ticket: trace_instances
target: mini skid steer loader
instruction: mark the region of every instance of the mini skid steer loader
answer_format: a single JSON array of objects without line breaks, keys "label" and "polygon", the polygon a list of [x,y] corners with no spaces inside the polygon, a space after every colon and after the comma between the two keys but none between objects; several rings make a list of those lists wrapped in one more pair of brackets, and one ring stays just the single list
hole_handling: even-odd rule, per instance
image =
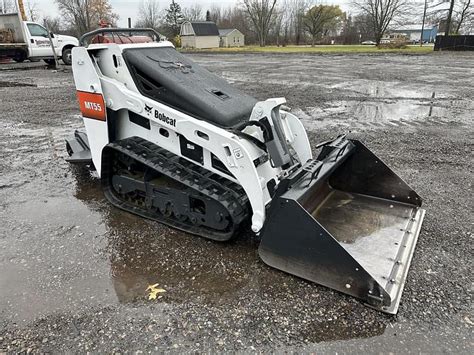
[{"label": "mini skid steer loader", "polygon": [[[246,226],[260,236],[259,256],[270,266],[361,299],[370,306],[387,313],[396,314],[424,215],[420,197],[361,142],[341,136],[318,145],[319,154],[314,158],[303,124],[285,106],[285,98],[275,98],[260,102],[238,90],[178,52],[170,42],[133,43],[133,35],[147,32],[159,39],[154,30],[101,29],[85,35],[81,40],[82,46],[73,49],[73,72],[86,133],[78,131],[67,142],[70,163],[90,164],[97,171],[106,197],[116,207],[196,235],[218,241],[226,241]],[[99,34],[118,39],[107,43],[86,43]]]}]

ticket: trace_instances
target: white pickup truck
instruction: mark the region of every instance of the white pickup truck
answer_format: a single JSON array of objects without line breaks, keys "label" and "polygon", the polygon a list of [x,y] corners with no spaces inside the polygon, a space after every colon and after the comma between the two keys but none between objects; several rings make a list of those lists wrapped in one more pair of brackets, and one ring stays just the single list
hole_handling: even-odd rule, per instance
[{"label": "white pickup truck", "polygon": [[[48,35],[48,30],[39,24],[27,21],[22,21],[17,13],[0,14],[0,57],[8,57],[18,62],[22,62],[27,59],[34,60],[38,60],[42,59],[49,64],[54,63],[54,55]],[[74,37],[49,33],[50,34],[57,57],[62,59],[66,65],[71,65],[71,52],[72,48],[79,45],[78,39]]]}]

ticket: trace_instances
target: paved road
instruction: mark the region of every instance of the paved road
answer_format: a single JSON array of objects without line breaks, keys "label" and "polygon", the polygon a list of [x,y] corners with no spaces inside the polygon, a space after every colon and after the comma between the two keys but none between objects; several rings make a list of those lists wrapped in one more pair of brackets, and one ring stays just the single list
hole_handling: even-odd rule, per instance
[{"label": "paved road", "polygon": [[[247,232],[232,243],[218,244],[184,234],[111,208],[105,201],[97,179],[87,171],[70,167],[65,161],[64,138],[81,125],[71,72],[52,72],[39,63],[28,65],[0,65],[0,351],[122,351],[126,350],[215,351],[231,350],[258,351],[276,350],[318,352],[472,353],[474,316],[472,310],[473,201],[472,197],[474,81],[473,55],[443,53],[423,56],[387,55],[193,55],[194,59],[259,99],[286,95],[289,104],[307,127],[313,144],[344,132],[363,141],[412,186],[423,198],[427,214],[397,317],[391,317],[368,308],[352,298],[271,269],[263,264],[257,256],[258,240]],[[146,286],[157,283],[167,291],[156,301],[147,301]]]}]

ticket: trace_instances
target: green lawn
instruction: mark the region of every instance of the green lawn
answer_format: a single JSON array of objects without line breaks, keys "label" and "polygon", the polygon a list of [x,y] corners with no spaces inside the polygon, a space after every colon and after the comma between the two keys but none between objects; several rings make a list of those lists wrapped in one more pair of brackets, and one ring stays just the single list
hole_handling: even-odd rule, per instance
[{"label": "green lawn", "polygon": [[433,45],[425,45],[421,48],[419,45],[409,46],[404,49],[388,49],[384,48],[380,49],[374,46],[368,45],[318,45],[313,47],[309,46],[288,46],[284,47],[270,46],[265,47],[253,46],[247,46],[239,48],[223,48],[205,49],[201,50],[197,49],[186,49],[185,52],[198,52],[202,51],[209,52],[221,52],[236,53],[255,52],[278,53],[417,53],[415,54],[429,53],[433,52]]}]

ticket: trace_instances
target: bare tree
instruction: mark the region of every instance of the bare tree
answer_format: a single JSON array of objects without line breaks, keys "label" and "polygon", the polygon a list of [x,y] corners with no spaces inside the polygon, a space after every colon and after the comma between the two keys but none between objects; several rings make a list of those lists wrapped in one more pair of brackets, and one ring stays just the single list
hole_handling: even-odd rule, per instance
[{"label": "bare tree", "polygon": [[142,0],[139,5],[138,14],[138,18],[136,22],[136,27],[150,28],[157,29],[160,24],[160,19],[159,4],[157,0]]},{"label": "bare tree", "polygon": [[222,10],[219,20],[217,23],[219,27],[224,29],[235,28],[242,32],[245,36],[246,42],[249,43],[253,41],[255,37],[255,35],[251,28],[246,11],[242,7],[238,6],[233,6],[226,9]]},{"label": "bare tree", "polygon": [[463,29],[464,27],[464,32],[468,34],[474,34],[474,15],[472,15],[468,20],[464,22]]},{"label": "bare tree", "polygon": [[304,17],[307,11],[314,2],[314,0],[289,0],[287,4],[290,14],[289,13],[290,19],[291,27],[294,32],[294,40],[296,45],[300,44],[303,38],[304,30]]},{"label": "bare tree", "polygon": [[463,0],[465,1],[461,1],[460,8],[457,15],[457,22],[456,33],[459,33],[464,23],[470,20],[474,17],[474,3],[472,6],[471,4],[472,0]]},{"label": "bare tree", "polygon": [[214,3],[209,11],[209,17],[208,17],[206,13],[206,18],[209,18],[209,20],[217,24],[219,24],[220,21],[222,16],[222,11],[220,6],[215,4]]},{"label": "bare tree", "polygon": [[289,2],[291,0],[286,0],[283,4],[280,9],[281,15],[281,25],[280,29],[281,33],[281,36],[283,36],[282,45],[285,46],[290,42],[291,29],[292,19],[292,15],[291,11],[288,10],[290,9]]},{"label": "bare tree", "polygon": [[282,30],[284,25],[285,15],[286,12],[282,8],[278,7],[275,11],[274,20],[273,31],[276,38],[276,46],[280,46],[281,42],[281,38]]},{"label": "bare tree", "polygon": [[[2,10],[6,13],[12,13],[17,12],[17,8],[16,5],[15,0],[5,0],[0,4],[5,7]],[[1,0],[0,1],[1,3]]]},{"label": "bare tree", "polygon": [[114,24],[118,18],[118,15],[114,13],[108,0],[55,0],[57,4],[63,19],[71,28],[76,35],[80,35],[93,29],[98,27],[99,21],[104,20],[112,24]]},{"label": "bare tree", "polygon": [[358,36],[359,38],[358,44],[359,43],[365,40],[372,40],[376,37],[373,31],[372,21],[371,20],[367,15],[363,14],[359,14],[359,15],[354,16],[353,21],[354,29],[353,29]]},{"label": "bare tree", "polygon": [[187,8],[183,8],[182,12],[185,19],[189,21],[198,21],[203,20],[203,9],[201,5],[197,3],[195,3],[195,4]]},{"label": "bare tree", "polygon": [[277,4],[279,5],[275,8],[269,36],[269,40],[273,40],[276,42],[277,46],[282,45],[284,46],[291,42],[296,42],[299,44],[303,38],[304,33],[303,24],[303,20],[307,5],[314,0],[285,0]]},{"label": "bare tree", "polygon": [[56,0],[59,10],[63,17],[64,21],[71,24],[75,31],[78,35],[82,34],[91,30],[92,26],[92,22],[90,10],[91,10],[86,0]]},{"label": "bare tree", "polygon": [[407,14],[411,4],[409,0],[353,0],[353,6],[362,14],[366,16],[372,26],[376,44],[379,45],[382,38],[391,24],[402,17]]},{"label": "bare tree", "polygon": [[58,17],[53,17],[47,16],[42,19],[42,23],[45,28],[54,33],[60,33],[61,31],[61,19]]},{"label": "bare tree", "polygon": [[449,0],[449,8],[443,7],[438,7],[443,3],[438,3],[434,6],[428,7],[427,16],[428,21],[439,24],[439,30],[447,35],[450,33],[454,33],[458,34],[462,32],[467,33],[472,32],[472,27],[474,20],[474,0],[456,0],[453,2]]},{"label": "bare tree", "polygon": [[26,14],[30,21],[35,22],[39,19],[39,14],[38,5],[36,1],[34,0],[30,0],[24,2]]},{"label": "bare tree", "polygon": [[[219,25],[225,27],[225,28],[230,27],[227,25],[228,22],[229,24],[232,20],[233,14],[233,8],[231,7],[226,8],[222,9],[221,14],[221,18],[219,22]],[[224,23],[226,23],[226,24],[225,26]]]},{"label": "bare tree", "polygon": [[278,0],[243,0],[244,5],[246,9],[248,15],[253,25],[254,30],[256,33],[261,47],[265,46],[270,27],[270,25],[276,4]]},{"label": "bare tree", "polygon": [[[38,20],[39,16],[38,5],[35,0],[31,0],[27,1],[24,1],[24,6],[26,15],[30,21],[34,22]],[[16,13],[18,10],[17,4],[17,0],[0,0],[0,12],[3,11],[6,13]]]}]

